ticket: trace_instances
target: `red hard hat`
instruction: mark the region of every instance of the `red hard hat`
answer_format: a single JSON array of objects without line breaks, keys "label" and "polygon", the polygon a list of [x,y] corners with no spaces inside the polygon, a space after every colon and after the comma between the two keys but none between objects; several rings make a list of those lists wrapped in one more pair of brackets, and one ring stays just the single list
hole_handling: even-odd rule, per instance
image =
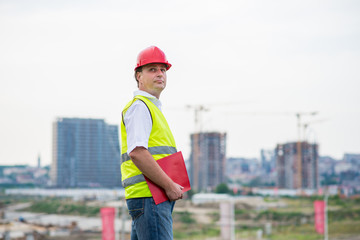
[{"label": "red hard hat", "polygon": [[169,70],[172,65],[168,62],[164,53],[162,50],[155,46],[151,46],[145,49],[140,52],[137,58],[137,62],[136,66],[134,70],[135,70],[139,67],[143,66],[147,64],[154,63],[161,63],[166,64],[166,69]]}]

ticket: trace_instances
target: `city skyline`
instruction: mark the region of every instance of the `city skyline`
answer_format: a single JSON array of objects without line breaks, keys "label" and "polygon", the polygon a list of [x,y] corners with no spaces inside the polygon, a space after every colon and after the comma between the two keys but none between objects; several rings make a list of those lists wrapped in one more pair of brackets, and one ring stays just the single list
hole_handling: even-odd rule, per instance
[{"label": "city skyline", "polygon": [[[118,1],[71,1],[51,2],[39,0],[17,1],[4,0],[0,2],[0,122],[0,165],[25,164],[36,165],[39,153],[43,165],[51,164],[51,123],[58,117],[99,118],[116,125],[120,125],[121,111],[136,89],[133,71],[137,53],[150,45],[156,45],[164,51],[173,66],[168,73],[167,87],[160,99],[163,104],[163,109],[179,148],[187,159],[190,154],[190,136],[196,128],[194,110],[185,106],[204,105],[208,110],[201,113],[201,128],[205,131],[227,132],[227,157],[260,157],[260,149],[273,149],[279,144],[298,140],[296,113],[319,111],[316,116],[303,116],[302,123],[309,123],[305,135],[308,141],[319,144],[319,156],[327,155],[339,159],[346,153],[360,153],[360,113],[359,104],[360,74],[357,67],[360,60],[360,14],[360,3],[356,1],[305,1],[297,2],[281,0],[273,1],[237,1],[233,0],[217,1],[156,1],[151,3],[139,0],[140,4]],[[150,19],[164,23],[164,27],[156,28]]]}]

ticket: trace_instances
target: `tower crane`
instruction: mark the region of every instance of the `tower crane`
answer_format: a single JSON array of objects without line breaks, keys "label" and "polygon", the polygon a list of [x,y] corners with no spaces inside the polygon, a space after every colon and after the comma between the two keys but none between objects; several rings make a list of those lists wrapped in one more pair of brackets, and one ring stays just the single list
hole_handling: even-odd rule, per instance
[{"label": "tower crane", "polygon": [[314,116],[318,114],[318,112],[316,111],[312,112],[298,112],[295,114],[297,118],[298,135],[298,140],[300,143],[301,139],[301,126],[302,126],[301,122],[301,118],[303,115],[307,115]]},{"label": "tower crane", "polygon": [[317,120],[306,122],[302,124],[303,130],[303,138],[305,142],[306,140],[306,131],[310,124],[311,125],[315,123],[321,123],[327,121],[327,119],[320,119],[318,120]]},{"label": "tower crane", "polygon": [[[294,116],[295,115],[297,119],[297,125],[298,137],[298,141],[301,141],[301,128],[303,125],[301,122],[302,116],[308,115],[309,116],[314,116],[318,114],[319,113],[318,111],[306,112],[289,112],[285,111],[287,112],[240,112],[236,114],[253,115],[290,115]],[[235,112],[230,113],[233,114],[237,112]]]},{"label": "tower crane", "polygon": [[192,109],[194,110],[195,120],[195,132],[199,132],[199,134],[202,130],[202,112],[205,112],[211,110],[203,105],[199,104],[200,105],[186,105],[187,110],[188,109]]},{"label": "tower crane", "polygon": [[[310,112],[232,112],[229,114],[235,114],[256,115],[295,115],[297,119],[297,123],[298,141],[302,141],[301,130],[302,126],[304,125],[301,121],[303,116],[314,116],[318,114],[320,112],[316,111],[312,111]],[[209,108],[202,104],[198,104],[196,105],[186,105],[187,110],[188,109],[193,109],[194,111],[195,132],[200,132],[203,130],[202,127],[202,113],[210,110]],[[309,121],[308,124],[310,123]]]}]

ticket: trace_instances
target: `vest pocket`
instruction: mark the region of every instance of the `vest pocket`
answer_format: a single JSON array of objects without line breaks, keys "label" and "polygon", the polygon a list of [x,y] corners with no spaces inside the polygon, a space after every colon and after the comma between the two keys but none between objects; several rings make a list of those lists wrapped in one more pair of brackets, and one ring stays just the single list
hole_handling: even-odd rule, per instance
[{"label": "vest pocket", "polygon": [[135,198],[131,199],[127,199],[126,202],[128,207],[129,213],[133,221],[135,220],[139,217],[144,214],[144,204],[145,199],[143,198]]}]

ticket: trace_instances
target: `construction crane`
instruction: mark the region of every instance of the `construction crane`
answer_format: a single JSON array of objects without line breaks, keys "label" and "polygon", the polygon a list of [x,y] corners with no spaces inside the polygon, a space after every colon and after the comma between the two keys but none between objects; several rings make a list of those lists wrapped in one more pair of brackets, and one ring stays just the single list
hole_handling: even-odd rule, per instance
[{"label": "construction crane", "polygon": [[318,112],[316,111],[312,112],[297,112],[296,115],[297,119],[298,135],[298,140],[300,143],[301,139],[301,128],[302,124],[301,121],[301,117],[305,115],[312,116],[314,116],[318,114]]},{"label": "construction crane", "polygon": [[203,105],[186,105],[187,110],[188,109],[192,109],[194,110],[194,114],[195,118],[194,117],[195,125],[195,132],[199,132],[199,134],[202,130],[202,112],[205,112],[211,110]]},{"label": "construction crane", "polygon": [[327,119],[320,119],[318,120],[317,120],[306,122],[302,124],[303,130],[303,140],[306,141],[306,130],[308,129],[309,125],[311,125],[315,123],[321,123],[327,121]]},{"label": "construction crane", "polygon": [[[311,111],[313,112],[231,112],[230,114],[254,115],[295,115],[297,119],[297,123],[298,141],[302,141],[301,131],[302,125],[303,127],[302,118],[304,116],[314,116],[318,114],[320,112],[316,111]],[[200,104],[196,105],[186,105],[187,110],[188,109],[192,109],[194,110],[194,114],[195,132],[200,132],[203,130],[202,127],[203,126],[202,119],[202,113],[205,112],[209,111],[210,109],[204,105]],[[220,105],[222,104],[218,104],[216,105]],[[223,105],[227,105],[229,104],[225,104]]]},{"label": "construction crane", "polygon": [[240,102],[218,102],[216,103],[210,103],[206,104],[206,106],[203,104],[199,104],[189,105],[191,104],[186,105],[186,109],[190,109],[194,110],[194,122],[195,132],[202,132],[203,128],[203,119],[202,119],[204,111],[205,112],[210,111],[209,105],[211,108],[216,107],[226,106],[244,104]]},{"label": "construction crane", "polygon": [[298,137],[298,141],[300,141],[302,140],[301,133],[301,129],[303,125],[301,121],[303,116],[307,115],[308,116],[314,116],[318,114],[319,113],[318,111],[306,112],[289,112],[285,111],[287,112],[232,112],[229,114],[233,114],[252,115],[290,115],[294,116],[295,115],[297,119],[297,127]]}]

